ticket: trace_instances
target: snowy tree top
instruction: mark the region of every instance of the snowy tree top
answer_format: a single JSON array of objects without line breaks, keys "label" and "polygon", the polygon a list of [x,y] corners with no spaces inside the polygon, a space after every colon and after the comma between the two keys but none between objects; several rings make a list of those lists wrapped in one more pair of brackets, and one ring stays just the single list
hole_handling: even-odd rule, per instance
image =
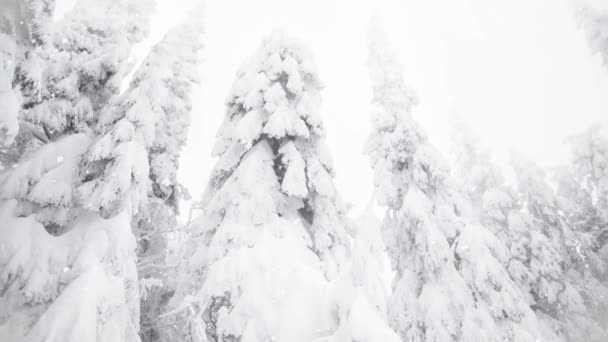
[{"label": "snowy tree top", "polygon": [[405,84],[402,75],[401,65],[397,61],[380,30],[372,26],[369,33],[369,53],[367,62],[372,86],[372,130],[367,142],[366,149],[375,171],[376,195],[380,204],[396,209],[401,208],[407,188],[413,183],[428,195],[433,194],[448,178],[449,170],[447,163],[438,151],[429,142],[426,134],[412,118],[411,112],[417,102],[414,94]]},{"label": "snowy tree top", "polygon": [[418,103],[417,97],[413,90],[406,86],[403,76],[403,67],[400,62],[396,59],[391,47],[386,38],[386,35],[374,20],[370,26],[368,33],[368,47],[369,53],[367,61],[373,93],[372,103],[382,106],[387,111],[395,115],[399,112],[405,112],[409,113]]},{"label": "snowy tree top", "polygon": [[213,187],[219,186],[223,179],[229,175],[245,153],[261,140],[267,141],[277,155],[281,155],[285,169],[277,171],[285,194],[306,198],[313,187],[317,193],[333,198],[334,190],[330,180],[333,175],[333,165],[325,140],[325,130],[320,117],[319,109],[321,101],[320,95],[321,85],[310,52],[299,42],[289,37],[281,31],[274,31],[260,46],[255,54],[240,68],[227,101],[228,108],[224,122],[218,133],[218,139],[212,153],[220,158],[212,179]]}]

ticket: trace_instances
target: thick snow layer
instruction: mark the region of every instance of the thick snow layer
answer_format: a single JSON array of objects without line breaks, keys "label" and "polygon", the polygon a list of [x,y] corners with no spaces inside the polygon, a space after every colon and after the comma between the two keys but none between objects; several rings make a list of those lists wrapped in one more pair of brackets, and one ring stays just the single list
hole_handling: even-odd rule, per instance
[{"label": "thick snow layer", "polygon": [[0,175],[0,199],[18,199],[27,203],[33,203],[45,209],[36,214],[38,221],[45,223],[55,223],[63,226],[68,224],[74,213],[69,213],[69,209],[75,205],[75,199],[73,198],[74,180],[77,176],[79,162],[90,141],[90,137],[85,133],[67,136],[52,143],[48,143],[22,160],[10,170]]},{"label": "thick snow layer", "polygon": [[[328,301],[329,285],[320,268],[319,260],[310,248],[311,240],[304,226],[291,214],[280,218],[276,211],[282,207],[279,185],[273,177],[273,153],[267,143],[263,142],[253,147],[245,156],[234,173],[211,200],[206,209],[209,213],[202,228],[218,225],[208,246],[200,246],[188,263],[188,268],[192,273],[201,268],[205,271],[204,283],[185,301],[191,305],[217,311],[217,316],[205,318],[198,323],[210,329],[213,324],[215,334],[222,336],[240,336],[246,340],[310,341],[331,331],[333,319]],[[223,298],[225,309],[215,308],[219,298]],[[216,216],[222,207],[225,212],[224,216]]]},{"label": "thick snow layer", "polygon": [[284,136],[293,136],[305,138],[308,138],[310,134],[308,129],[304,121],[298,117],[294,109],[283,105],[278,107],[269,118],[262,131],[270,136],[276,138],[280,138]]},{"label": "thick snow layer", "polygon": [[286,170],[281,185],[282,190],[288,195],[305,198],[308,194],[308,191],[306,183],[305,163],[299,152],[291,141],[289,141],[278,150],[282,157],[283,162],[286,166]]},{"label": "thick snow layer", "polygon": [[56,339],[66,341],[139,341],[135,326],[136,322],[130,311],[128,295],[137,278],[134,268],[129,268],[129,261],[133,262],[135,243],[130,232],[123,229],[129,222],[129,216],[121,214],[110,220],[104,220],[94,215],[79,218],[69,232],[57,237],[52,236],[32,217],[17,217],[17,200],[0,202],[0,219],[6,223],[0,226],[0,283],[5,290],[0,297],[0,337],[9,340],[43,341]]},{"label": "thick snow layer", "polygon": [[259,137],[262,131],[263,126],[266,119],[266,115],[262,111],[258,110],[252,110],[243,116],[243,117],[239,122],[235,132],[236,138],[239,142],[247,148],[251,148],[254,141]]}]

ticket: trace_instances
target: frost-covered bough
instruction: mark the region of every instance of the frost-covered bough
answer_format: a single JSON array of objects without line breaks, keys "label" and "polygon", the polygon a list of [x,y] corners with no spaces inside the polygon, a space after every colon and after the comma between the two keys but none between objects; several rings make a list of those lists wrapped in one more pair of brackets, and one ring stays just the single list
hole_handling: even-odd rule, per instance
[{"label": "frost-covered bough", "polygon": [[[63,161],[76,158],[85,144],[75,146],[65,142],[62,147],[73,146],[64,152],[55,150],[55,144],[78,135],[90,136],[99,112],[105,107],[110,97],[117,94],[119,84],[128,70],[128,59],[132,45],[144,37],[148,7],[134,1],[80,1],[65,18],[51,27],[47,27],[46,32],[37,34],[34,42],[41,41],[35,48],[24,53],[24,61],[19,64],[15,77],[21,92],[20,125],[24,127],[17,138],[27,141],[26,148],[18,153],[23,156],[15,169],[3,175],[2,185],[8,187],[0,194],[5,198],[18,198],[31,203],[30,209],[50,232],[57,233],[74,218],[67,210],[73,203],[72,195],[63,195],[61,202],[55,198],[45,199],[44,196],[60,196],[51,192],[30,194],[30,188],[35,188],[40,177],[56,168],[72,174],[61,177],[51,176],[58,184],[65,180],[71,181],[77,169],[64,166]],[[38,166],[44,158],[38,153],[42,149],[49,152],[57,152],[51,164],[43,167]],[[42,6],[52,12],[52,7],[48,1],[31,1],[33,9]],[[108,15],[103,19],[98,16],[99,11],[105,11]]]},{"label": "frost-covered bough", "polygon": [[[334,187],[332,162],[325,140],[325,130],[319,114],[321,85],[310,53],[298,42],[277,31],[264,40],[257,52],[240,68],[227,101],[227,110],[213,153],[219,157],[203,199],[204,213],[192,225],[194,235],[183,274],[188,276],[181,282],[173,301],[176,307],[171,314],[176,316],[176,340],[199,341],[344,341],[344,338],[362,341],[390,340],[380,318],[374,321],[376,311],[364,303],[359,303],[359,309],[349,310],[352,305],[352,283],[347,279],[345,262],[350,252],[345,209]],[[357,311],[358,317],[348,316]]]},{"label": "frost-covered bough", "polygon": [[[22,97],[19,118],[22,128],[19,133],[26,146],[15,166],[0,174],[0,246],[0,336],[2,340],[21,341],[138,341],[139,303],[135,265],[135,239],[131,230],[131,214],[127,209],[102,218],[90,204],[85,208],[75,189],[86,175],[81,160],[97,134],[97,118],[118,95],[119,86],[129,69],[128,59],[133,45],[145,37],[151,3],[133,0],[106,1],[82,0],[61,20],[51,27],[39,24],[34,20],[52,14],[52,1],[26,1],[22,3],[43,14],[24,20],[26,27],[35,29],[28,34],[36,48],[26,51],[14,74]],[[86,198],[88,204],[102,201],[95,198]],[[121,132],[121,138],[129,134],[126,129]]]},{"label": "frost-covered bough", "polygon": [[508,252],[502,243],[486,228],[463,217],[457,204],[461,202],[450,180],[449,170],[442,157],[430,143],[423,131],[411,117],[411,112],[416,102],[413,93],[405,86],[400,65],[391,54],[384,37],[374,25],[370,33],[370,48],[368,64],[373,90],[372,132],[366,148],[374,168],[376,194],[379,204],[388,207],[382,226],[384,239],[395,275],[389,309],[389,321],[404,341],[534,341],[540,338],[537,321],[520,291],[512,281],[503,265],[508,258]]},{"label": "frost-covered bough", "polygon": [[604,263],[594,251],[593,246],[597,244],[592,235],[582,230],[576,230],[568,224],[565,213],[553,190],[546,181],[544,172],[530,161],[518,155],[514,155],[511,160],[516,174],[521,201],[530,217],[530,229],[550,244],[544,248],[548,251],[553,250],[556,256],[542,255],[545,259],[538,263],[541,269],[548,269],[549,261],[553,259],[559,268],[555,267],[551,278],[546,277],[548,287],[537,290],[534,298],[542,311],[553,319],[554,329],[568,340],[602,341],[607,338],[605,317],[608,301],[608,289],[597,277],[597,272],[605,267]]},{"label": "frost-covered bough", "polygon": [[15,162],[20,149],[24,148],[22,139],[12,144],[19,130],[19,122],[18,118],[22,101],[37,95],[38,81],[39,77],[37,72],[30,72],[32,68],[36,70],[36,61],[39,54],[44,51],[50,42],[49,32],[48,28],[54,6],[54,0],[8,0],[0,3],[0,170]]},{"label": "frost-covered bough", "polygon": [[[25,172],[27,167],[18,167],[21,156],[34,153],[48,142],[50,138],[48,131],[43,125],[33,125],[25,119],[28,114],[36,106],[49,98],[49,92],[42,85],[47,83],[43,67],[54,49],[52,31],[48,26],[54,7],[54,1],[11,1],[3,3],[4,9],[4,26],[11,35],[3,34],[3,38],[13,47],[12,58],[2,61],[12,67],[10,79],[0,80],[0,82],[14,83],[13,95],[18,96],[20,100],[14,114],[17,125],[22,127],[13,143],[4,147],[0,151],[1,161],[5,169],[15,166],[15,170],[6,170],[0,180],[1,191],[0,196],[5,199],[26,197],[24,191],[18,187],[29,186]],[[38,218],[46,224],[53,224],[53,218],[49,217],[47,207],[46,195],[39,189],[26,201],[37,207],[32,210],[38,214]],[[61,221],[60,215],[55,215],[55,221]]]}]

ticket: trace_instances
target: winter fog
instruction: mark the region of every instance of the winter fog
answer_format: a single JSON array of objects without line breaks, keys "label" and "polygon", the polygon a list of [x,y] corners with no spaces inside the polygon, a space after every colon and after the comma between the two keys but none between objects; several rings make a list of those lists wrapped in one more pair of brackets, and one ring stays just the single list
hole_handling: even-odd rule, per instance
[{"label": "winter fog", "polygon": [[483,342],[608,342],[608,0],[354,0],[0,0],[0,342]]}]

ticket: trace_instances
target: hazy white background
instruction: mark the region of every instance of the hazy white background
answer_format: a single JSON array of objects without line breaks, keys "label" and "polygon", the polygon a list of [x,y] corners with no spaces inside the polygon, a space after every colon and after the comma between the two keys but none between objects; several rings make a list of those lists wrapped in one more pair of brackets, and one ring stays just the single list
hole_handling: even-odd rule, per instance
[{"label": "hazy white background", "polygon": [[[369,127],[370,89],[365,65],[367,28],[372,12],[380,18],[395,51],[403,64],[407,82],[417,93],[421,104],[413,114],[426,130],[435,144],[445,153],[449,152],[449,133],[452,117],[457,114],[475,130],[500,162],[504,162],[509,148],[516,148],[545,167],[553,166],[567,155],[562,142],[567,135],[584,129],[594,121],[608,125],[608,73],[597,56],[592,55],[567,0],[306,0],[208,0],[205,13],[206,39],[202,69],[202,87],[197,90],[189,142],[181,158],[180,180],[191,192],[195,199],[200,196],[215,161],[209,156],[216,132],[224,116],[224,101],[230,89],[236,70],[273,28],[280,28],[301,39],[313,50],[324,85],[322,113],[327,127],[329,144],[334,157],[338,187],[345,200],[352,202],[356,211],[366,204],[373,189],[368,158],[361,153]],[[139,48],[140,56],[189,10],[197,0],[159,0],[151,39]],[[61,0],[58,15],[75,0]]]}]

